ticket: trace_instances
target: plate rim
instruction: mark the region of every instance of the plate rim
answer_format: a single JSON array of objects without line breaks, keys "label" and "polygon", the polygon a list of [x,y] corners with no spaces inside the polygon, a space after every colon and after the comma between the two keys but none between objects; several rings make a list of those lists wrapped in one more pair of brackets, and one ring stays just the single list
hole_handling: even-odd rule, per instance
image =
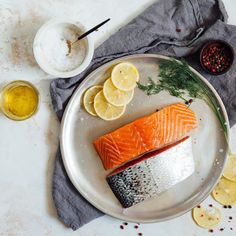
[{"label": "plate rim", "polygon": [[[70,171],[70,168],[66,160],[66,153],[64,147],[64,142],[65,144],[64,138],[65,126],[67,118],[69,114],[70,109],[79,91],[80,87],[90,79],[98,70],[102,70],[108,64],[114,62],[114,65],[118,61],[122,60],[122,59],[126,60],[138,58],[148,57],[152,58],[170,60],[174,59],[180,61],[173,57],[164,56],[159,54],[132,54],[134,55],[123,56],[107,62],[97,68],[87,75],[84,79],[78,86],[71,97],[65,109],[61,122],[59,138],[60,147],[62,160],[67,174],[70,180],[78,192],[90,203],[96,208],[102,212],[106,214],[121,220],[125,221],[134,222],[138,222],[134,218],[123,215],[113,212],[111,212],[99,206],[96,202],[92,200],[85,194],[83,192],[77,184],[73,175]],[[190,207],[188,207],[184,210],[180,210],[176,213],[166,217],[156,219],[138,220],[140,224],[141,223],[150,223],[161,222],[173,219],[182,215],[188,212],[192,209],[198,205],[208,197],[218,182],[223,172],[226,163],[227,155],[228,149],[225,154],[222,169],[220,172],[220,174],[210,189],[201,197],[199,201],[198,201]],[[206,78],[202,75],[195,69],[189,65],[190,69],[206,84],[213,93],[217,100],[220,106],[222,112],[224,116],[226,122],[227,134],[226,141],[229,145],[230,141],[230,126],[227,112],[223,102],[220,96],[215,89]],[[189,198],[186,202],[191,200]],[[227,145],[227,149],[230,147]]]}]

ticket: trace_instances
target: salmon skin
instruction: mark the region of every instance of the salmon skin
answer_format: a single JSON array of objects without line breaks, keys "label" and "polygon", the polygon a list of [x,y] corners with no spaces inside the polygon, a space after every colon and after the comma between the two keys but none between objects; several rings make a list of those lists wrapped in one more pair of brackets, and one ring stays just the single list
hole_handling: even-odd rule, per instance
[{"label": "salmon skin", "polygon": [[163,147],[176,142],[188,134],[193,129],[197,127],[197,120],[194,112],[184,104],[180,103],[176,103],[168,106],[150,115],[138,119],[112,132],[100,137],[94,141],[95,148],[100,157],[104,167],[106,170],[117,167],[142,155],[153,150],[159,149]]},{"label": "salmon skin", "polygon": [[124,208],[130,207],[149,199],[155,198],[163,192],[184,180],[194,173],[194,161],[192,151],[192,145],[191,138],[188,137],[183,139],[175,144],[152,153],[148,153],[139,159],[132,161],[124,166],[119,168],[111,173],[107,178],[107,181],[111,189]]}]

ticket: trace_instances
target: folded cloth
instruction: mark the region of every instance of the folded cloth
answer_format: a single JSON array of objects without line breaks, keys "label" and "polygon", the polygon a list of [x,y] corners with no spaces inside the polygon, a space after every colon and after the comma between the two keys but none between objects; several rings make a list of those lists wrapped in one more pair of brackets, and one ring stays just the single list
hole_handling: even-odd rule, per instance
[{"label": "folded cloth", "polygon": [[[212,76],[206,73],[200,68],[198,60],[198,51],[203,43],[211,39],[223,39],[236,48],[236,27],[226,24],[227,18],[227,14],[221,0],[160,0],[152,5],[128,24],[122,28],[108,39],[95,50],[94,57],[89,67],[82,73],[72,78],[62,79],[57,79],[52,81],[50,89],[53,107],[59,119],[61,119],[64,109],[72,94],[81,81],[92,71],[101,65],[116,58],[123,56],[141,53],[157,53],[178,58],[183,57],[204,76],[206,77],[219,93],[226,107],[229,117],[232,126],[236,121],[236,61],[226,74],[218,76]],[[87,202],[76,190],[68,178],[61,159],[60,151],[58,151],[56,157],[56,161],[53,178],[53,197],[59,218],[69,227],[75,230],[87,223],[103,214]]]}]

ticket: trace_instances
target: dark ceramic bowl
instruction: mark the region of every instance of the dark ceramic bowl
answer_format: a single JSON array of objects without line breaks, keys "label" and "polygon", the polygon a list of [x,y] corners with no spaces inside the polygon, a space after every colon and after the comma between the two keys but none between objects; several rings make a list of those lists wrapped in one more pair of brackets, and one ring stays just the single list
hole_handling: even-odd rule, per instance
[{"label": "dark ceramic bowl", "polygon": [[[204,44],[200,52],[200,63],[203,69],[207,72],[213,75],[218,75],[226,73],[230,68],[233,62],[234,58],[234,52],[232,46],[230,46],[227,42],[220,40],[212,40],[205,44]],[[215,69],[215,72],[213,68],[216,68],[217,65],[218,67],[217,63],[213,63],[213,66],[209,65],[210,64],[207,65],[206,59],[209,54],[210,51],[211,53],[211,57],[217,56],[216,55],[215,51],[214,53],[214,48],[216,52],[217,51],[223,53],[224,56],[227,61],[226,65],[217,69]],[[220,61],[219,62],[220,64],[222,60],[220,59],[215,59]]]}]

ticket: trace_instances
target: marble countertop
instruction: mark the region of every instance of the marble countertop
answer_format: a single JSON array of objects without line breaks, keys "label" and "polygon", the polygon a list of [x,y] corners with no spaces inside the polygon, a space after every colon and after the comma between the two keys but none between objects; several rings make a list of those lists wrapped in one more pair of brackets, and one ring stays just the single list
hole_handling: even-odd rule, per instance
[{"label": "marble countertop", "polygon": [[[34,117],[24,122],[11,121],[0,114],[0,128],[1,132],[0,147],[0,171],[1,175],[0,182],[0,236],[32,236],[54,235],[111,236],[125,235],[134,236],[140,234],[151,236],[181,235],[196,236],[210,235],[208,231],[200,228],[192,221],[191,212],[176,219],[161,223],[139,225],[138,229],[134,229],[134,224],[129,223],[124,229],[120,229],[121,221],[107,216],[102,217],[86,225],[75,232],[65,227],[57,218],[51,195],[51,185],[55,154],[58,142],[59,123],[52,110],[49,93],[49,84],[52,77],[46,74],[37,66],[32,53],[32,42],[35,34],[40,26],[46,21],[53,17],[64,17],[69,16],[85,23],[87,27],[91,27],[106,18],[111,17],[112,21],[103,27],[94,35],[96,46],[100,44],[120,27],[125,24],[155,0],[119,0],[69,0],[0,0],[0,58],[1,86],[13,80],[27,80],[35,84],[40,92],[41,98],[40,109]],[[225,209],[221,207],[224,215],[221,227],[226,228],[222,232],[217,229],[213,235],[235,235],[236,227],[236,208]],[[229,23],[236,25],[236,2],[231,0],[224,0],[229,16]],[[236,152],[236,126],[231,130],[233,135],[231,146]],[[227,220],[229,216],[234,216],[231,224]],[[214,202],[210,196],[205,204]]]}]

